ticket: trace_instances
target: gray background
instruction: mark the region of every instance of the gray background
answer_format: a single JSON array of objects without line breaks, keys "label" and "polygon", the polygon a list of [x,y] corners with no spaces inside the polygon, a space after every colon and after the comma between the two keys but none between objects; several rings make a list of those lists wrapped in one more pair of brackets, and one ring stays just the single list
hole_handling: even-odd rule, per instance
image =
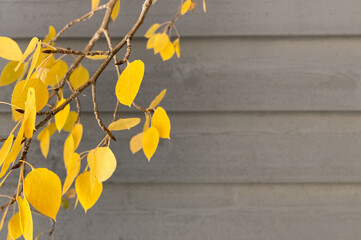
[{"label": "gray background", "polygon": [[[145,48],[146,41],[142,36],[152,23],[168,21],[174,14],[180,1],[160,0],[150,11],[147,19],[134,40],[131,60],[142,59],[146,67],[145,77],[136,102],[145,107],[163,87],[169,90],[161,105],[168,110],[172,123],[171,141],[162,140],[152,161],[148,164],[142,152],[133,156],[129,150],[129,140],[140,128],[116,134],[117,142],[110,144],[118,159],[118,167],[111,179],[105,183],[102,195],[97,204],[85,215],[80,205],[75,211],[60,211],[56,228],[56,239],[122,239],[126,240],[201,239],[213,240],[264,239],[276,240],[321,239],[360,239],[361,235],[361,28],[361,1],[357,0],[207,0],[207,15],[201,12],[201,0],[195,11],[180,18],[176,25],[181,35],[181,59],[174,58],[164,63]],[[86,12],[90,7],[90,0],[0,0],[0,35],[15,38],[24,50],[31,36],[45,36],[49,23],[58,30],[69,21]],[[38,141],[34,141],[30,155],[32,165],[50,167],[64,178],[62,147],[66,134],[53,136],[49,157],[46,161],[41,155]],[[110,122],[115,102],[114,88],[117,74],[110,65],[99,80],[98,98],[101,111],[106,123]],[[67,31],[58,46],[82,49],[97,26],[102,13],[95,16],[87,23],[81,23]],[[104,135],[97,127],[91,111],[90,92],[86,90],[81,99],[84,111],[82,122],[87,128],[79,150],[94,148]],[[141,0],[122,1],[119,18],[111,27],[111,35],[118,41],[127,31],[139,13]],[[9,119],[9,107],[0,106],[0,133],[5,136],[14,124]],[[50,227],[48,220],[43,217],[35,217],[35,234]],[[1,87],[0,100],[10,101],[11,87]],[[126,107],[122,107],[119,117],[142,116]],[[11,193],[17,179],[10,177],[10,183],[4,186],[0,193]],[[88,60],[85,65],[92,73],[100,63]],[[98,49],[106,49],[103,41],[96,45]]]}]

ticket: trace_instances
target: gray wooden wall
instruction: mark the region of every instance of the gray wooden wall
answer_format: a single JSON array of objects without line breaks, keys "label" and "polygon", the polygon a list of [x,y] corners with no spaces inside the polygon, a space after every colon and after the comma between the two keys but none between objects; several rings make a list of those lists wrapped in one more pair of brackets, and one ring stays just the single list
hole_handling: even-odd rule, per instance
[{"label": "gray wooden wall", "polygon": [[[159,0],[135,38],[131,59],[142,59],[146,66],[144,82],[136,102],[145,106],[162,88],[168,88],[168,93],[162,105],[169,111],[172,124],[171,141],[162,141],[150,164],[141,152],[133,156],[128,149],[129,140],[138,130],[117,134],[118,142],[110,144],[118,159],[118,167],[113,177],[106,183],[100,200],[86,215],[80,206],[75,211],[61,211],[56,226],[56,239],[177,240],[194,239],[221,240],[245,240],[361,239],[361,10],[361,0],[207,0],[208,14],[203,14],[200,6],[192,13],[180,18],[177,27],[181,35],[182,58],[162,63],[159,57],[146,50],[143,34],[151,24],[168,20],[172,17],[179,1]],[[44,36],[50,23],[58,29],[90,8],[90,0],[0,0],[0,35],[16,38],[24,49],[31,36]],[[64,177],[61,148],[65,135],[61,134],[52,139],[49,159],[45,160],[40,154],[38,142],[34,142],[31,153],[31,163],[36,166],[47,166]],[[110,66],[101,78],[98,95],[102,115],[108,124],[115,104],[114,88],[116,80],[114,69]],[[103,136],[92,116],[88,90],[81,98],[84,111],[82,121],[87,127],[80,151],[94,147]],[[100,18],[96,16],[88,23],[81,23],[68,31],[59,46],[81,49],[86,43]],[[123,1],[119,18],[111,28],[112,35],[118,40],[125,33],[138,14],[141,0]],[[13,124],[9,120],[9,107],[0,106],[0,133],[5,136]],[[35,217],[36,233],[51,227],[47,219]],[[11,92],[9,87],[0,88],[0,100],[9,101]],[[119,117],[141,116],[122,106]],[[1,193],[12,192],[14,180],[3,187]],[[100,63],[88,61],[86,65],[93,72]],[[106,47],[103,40],[97,48]]]}]

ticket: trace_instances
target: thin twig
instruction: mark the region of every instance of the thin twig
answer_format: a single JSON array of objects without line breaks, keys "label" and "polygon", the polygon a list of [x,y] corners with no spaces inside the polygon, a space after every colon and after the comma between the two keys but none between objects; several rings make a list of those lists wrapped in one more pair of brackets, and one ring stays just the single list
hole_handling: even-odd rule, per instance
[{"label": "thin twig", "polygon": [[96,100],[96,88],[95,84],[92,84],[91,89],[92,87],[92,92],[93,110],[94,114],[99,126],[112,140],[116,141],[115,137],[114,137],[109,129],[105,126],[100,117]]},{"label": "thin twig", "polygon": [[[113,51],[113,46],[111,38],[108,30],[105,30],[104,33],[104,35],[107,41],[108,46],[110,51]],[[117,74],[118,79],[119,78],[121,73],[120,70],[119,65],[116,65],[117,61],[118,63],[117,55],[114,55],[113,59],[114,59],[115,66]],[[116,104],[116,106],[114,110],[113,117],[113,122],[116,121],[117,117],[117,113],[119,109],[120,103],[117,99]]]},{"label": "thin twig", "polygon": [[87,20],[90,16],[91,16],[96,12],[107,7],[107,4],[105,4],[98,7],[98,8],[91,11],[87,13],[81,17],[70,22],[66,25],[57,33],[55,37],[53,37],[49,43],[50,44],[54,43],[66,30],[76,23]]},{"label": "thin twig", "polygon": [[131,39],[129,36],[126,40],[127,44],[127,50],[125,55],[123,59],[117,62],[116,65],[120,65],[128,61],[129,56],[130,58],[131,50]]},{"label": "thin twig", "polygon": [[58,47],[54,50],[52,49],[44,50],[41,52],[48,54],[58,54],[56,53],[67,55],[74,55],[89,56],[104,55],[108,55],[109,53],[109,51],[90,51],[86,52],[82,51],[76,51],[69,48],[66,48],[68,49]]}]

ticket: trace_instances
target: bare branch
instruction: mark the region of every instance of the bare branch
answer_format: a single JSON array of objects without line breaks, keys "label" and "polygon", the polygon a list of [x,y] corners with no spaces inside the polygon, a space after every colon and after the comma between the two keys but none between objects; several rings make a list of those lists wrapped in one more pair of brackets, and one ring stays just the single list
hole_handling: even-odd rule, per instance
[{"label": "bare branch", "polygon": [[96,99],[96,87],[94,83],[91,87],[92,87],[92,92],[93,110],[94,114],[99,126],[112,140],[116,141],[115,137],[113,136],[111,132],[103,123],[100,117],[98,110]]}]

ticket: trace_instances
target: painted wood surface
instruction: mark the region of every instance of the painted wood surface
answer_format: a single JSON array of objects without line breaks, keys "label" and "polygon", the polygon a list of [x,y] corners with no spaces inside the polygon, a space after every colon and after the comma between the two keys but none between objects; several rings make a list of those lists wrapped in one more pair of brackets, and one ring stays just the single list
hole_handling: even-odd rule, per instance
[{"label": "painted wood surface", "polygon": [[[221,112],[223,113],[170,113],[172,124],[171,140],[162,140],[155,155],[149,164],[142,152],[132,155],[129,149],[130,138],[142,130],[140,125],[133,130],[116,133],[117,142],[112,142],[110,146],[117,157],[118,163],[117,170],[109,181],[120,183],[145,183],[149,182],[166,183],[254,183],[356,183],[361,181],[361,147],[361,115],[357,113],[234,113]],[[67,133],[53,135],[49,156],[45,161],[40,152],[39,141],[33,141],[28,160],[36,167],[45,166],[55,170],[64,179],[65,173],[63,158],[63,144]],[[97,146],[104,136],[91,113],[82,115],[82,122],[87,130],[79,147],[78,152],[89,150]],[[144,120],[142,115],[120,113],[119,117],[124,118],[138,116]],[[111,114],[102,114],[104,121],[107,125],[111,118]],[[1,121],[7,126],[8,116],[1,114]],[[0,134],[7,134],[10,127],[3,127]],[[83,161],[83,169],[87,162]],[[14,183],[18,180],[13,178]]]},{"label": "painted wood surface", "polygon": [[[220,36],[279,35],[283,36],[308,35],[360,35],[361,18],[360,13],[361,3],[357,0],[280,0],[276,1],[262,0],[207,0],[207,14],[203,14],[200,0],[197,0],[199,4],[195,11],[177,22],[177,28],[183,36]],[[63,0],[0,0],[0,22],[5,23],[0,25],[0,34],[15,37],[30,37],[36,35],[41,36],[45,34],[49,24],[53,24],[58,30],[70,21],[86,13],[90,7],[90,0],[75,0],[71,1]],[[121,24],[127,22],[134,22],[141,9],[142,0],[125,1],[121,0],[120,15],[116,23],[111,28],[116,36],[123,36],[129,29],[128,24]],[[148,18],[138,35],[142,35],[153,22],[164,22],[170,20],[175,14],[179,1],[169,0],[160,1],[150,10]],[[90,25],[82,23],[67,32],[65,36],[74,37],[90,36],[91,32],[94,32],[104,12],[93,16]]]},{"label": "painted wood surface", "polygon": [[[152,51],[145,49],[145,40],[135,40],[131,60],[141,59],[145,62],[146,70],[142,87],[136,99],[137,103],[146,107],[150,102],[162,89],[167,88],[168,92],[163,104],[170,110],[175,111],[357,111],[361,110],[361,55],[360,38],[228,38],[181,38],[182,59],[175,58],[167,62],[163,62],[158,55],[154,56]],[[98,92],[98,99],[101,111],[113,111],[115,104],[115,94],[114,90],[117,78],[113,65],[108,67],[99,80]],[[59,42],[59,46],[80,49],[86,44],[86,39],[80,40],[67,40]],[[91,94],[89,90],[81,98],[84,111],[92,111]],[[6,87],[1,87],[0,92],[0,100],[8,102],[11,98],[11,91]],[[93,73],[101,62],[88,60],[84,65]],[[8,107],[1,105],[0,111],[9,111]],[[96,49],[105,49],[103,41]],[[21,41],[22,49],[26,47],[27,41]],[[5,61],[0,62],[4,67]]]},{"label": "painted wood surface", "polygon": [[[271,240],[338,239],[358,240],[361,234],[359,225],[361,218],[361,188],[360,184],[350,185],[300,185],[276,185],[198,184],[106,184],[99,202],[85,214],[82,208],[79,204],[77,210],[61,211],[58,216],[56,226],[55,239],[71,240],[75,239],[104,240],[124,239],[131,240],[151,240],[168,239],[181,240],[185,239],[236,240],[243,239],[252,240],[267,239]],[[48,219],[34,215],[34,221],[36,228],[34,232],[35,235],[51,227]],[[46,234],[40,239],[49,239]],[[4,238],[5,230],[0,237]]]}]

